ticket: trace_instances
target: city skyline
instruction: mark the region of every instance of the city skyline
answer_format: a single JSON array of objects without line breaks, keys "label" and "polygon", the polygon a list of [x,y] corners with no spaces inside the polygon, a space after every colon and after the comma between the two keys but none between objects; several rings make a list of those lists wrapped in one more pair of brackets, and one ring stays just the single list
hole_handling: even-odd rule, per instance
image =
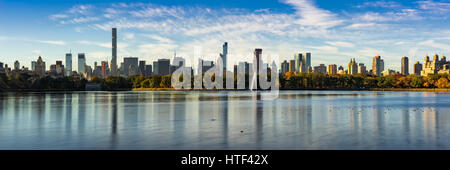
[{"label": "city skyline", "polygon": [[[201,1],[191,4],[179,1],[166,2],[160,1],[137,3],[116,3],[105,1],[91,4],[87,1],[82,1],[78,4],[62,3],[58,2],[37,4],[22,4],[17,1],[1,1],[0,10],[7,15],[0,16],[2,23],[0,38],[0,55],[2,62],[12,64],[15,60],[24,61],[34,61],[38,55],[44,56],[47,63],[53,63],[64,58],[65,54],[72,50],[72,54],[85,53],[87,65],[92,65],[96,61],[111,61],[111,27],[118,26],[118,45],[117,60],[122,61],[124,57],[137,57],[150,63],[161,58],[171,59],[174,49],[180,57],[193,56],[195,45],[203,46],[204,54],[213,54],[209,57],[219,57],[224,42],[229,42],[228,56],[239,54],[250,56],[242,60],[251,62],[253,48],[263,48],[266,54],[279,54],[281,62],[285,60],[289,61],[295,53],[311,52],[314,56],[311,66],[336,64],[345,66],[349,58],[356,58],[359,62],[369,64],[374,56],[379,55],[383,57],[387,69],[400,70],[399,57],[408,56],[411,64],[423,60],[423,56],[436,54],[447,55],[449,47],[448,26],[449,3],[445,1],[369,1],[352,4],[323,1],[281,0],[260,2],[252,1],[239,4]],[[240,61],[235,58],[228,57],[228,70]],[[21,62],[21,65],[31,68],[31,62]],[[16,15],[14,22],[5,16]],[[49,4],[53,4],[51,10],[45,10]],[[33,8],[32,12],[19,13]],[[73,65],[78,62],[73,58]],[[13,6],[15,10],[6,9]]]}]

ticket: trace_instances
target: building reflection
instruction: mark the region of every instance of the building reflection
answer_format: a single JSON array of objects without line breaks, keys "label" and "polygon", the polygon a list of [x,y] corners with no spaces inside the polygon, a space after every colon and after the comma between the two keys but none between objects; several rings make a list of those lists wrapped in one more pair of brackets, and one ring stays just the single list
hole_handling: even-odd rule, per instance
[{"label": "building reflection", "polygon": [[117,147],[118,139],[118,135],[117,131],[118,125],[118,100],[117,93],[112,93],[110,94],[111,98],[111,133],[110,138],[111,136],[110,143],[111,149],[115,149]]}]

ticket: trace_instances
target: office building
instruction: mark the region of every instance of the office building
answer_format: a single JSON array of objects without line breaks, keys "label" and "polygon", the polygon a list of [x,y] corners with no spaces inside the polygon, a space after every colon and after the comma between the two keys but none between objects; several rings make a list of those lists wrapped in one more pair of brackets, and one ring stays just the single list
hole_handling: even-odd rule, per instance
[{"label": "office building", "polygon": [[418,61],[414,64],[414,75],[421,75],[422,68],[422,64]]},{"label": "office building", "polygon": [[296,68],[296,60],[290,60],[289,63],[289,72],[296,72],[295,66]]},{"label": "office building", "polygon": [[79,53],[78,56],[78,74],[83,77],[86,77],[86,63],[85,54],[83,53]]},{"label": "office building", "polygon": [[408,57],[404,56],[403,58],[402,56],[401,63],[401,74],[404,75],[409,75],[409,64]]},{"label": "office building", "polygon": [[220,54],[222,61],[224,73],[225,72],[227,71],[227,62],[228,48],[228,44],[226,41],[223,45],[223,50],[222,48],[223,52]]},{"label": "office building", "polygon": [[372,75],[378,76],[382,76],[381,75],[382,70],[383,72],[382,67],[384,67],[384,61],[383,64],[380,56],[376,56],[373,58],[372,71]]},{"label": "office building", "polygon": [[38,59],[35,64],[34,73],[39,76],[41,77],[45,76],[46,66],[45,62],[43,61],[41,56],[39,56]]},{"label": "office building", "polygon": [[142,60],[143,61],[139,61],[139,69],[140,75],[145,75],[146,73],[146,62]]},{"label": "office building", "polygon": [[289,72],[289,64],[285,59],[281,64],[281,74],[283,74],[283,75],[288,72]]},{"label": "office building", "polygon": [[138,75],[139,73],[138,58],[136,57],[126,57],[124,58],[123,59],[123,70],[122,74],[126,76]]},{"label": "office building", "polygon": [[328,66],[328,74],[331,75],[336,75],[337,73],[337,65],[336,64],[332,64]]},{"label": "office building", "polygon": [[326,68],[325,64],[321,64],[318,66],[314,66],[312,72],[315,73],[321,73],[326,74],[327,72],[327,66]]},{"label": "office building", "polygon": [[67,76],[71,76],[72,74],[72,54],[70,53],[66,53],[65,60],[65,65],[66,69],[65,70],[65,75]]},{"label": "office building", "polygon": [[363,64],[365,63],[359,63],[358,66],[358,74],[367,74],[368,73],[365,65]]}]

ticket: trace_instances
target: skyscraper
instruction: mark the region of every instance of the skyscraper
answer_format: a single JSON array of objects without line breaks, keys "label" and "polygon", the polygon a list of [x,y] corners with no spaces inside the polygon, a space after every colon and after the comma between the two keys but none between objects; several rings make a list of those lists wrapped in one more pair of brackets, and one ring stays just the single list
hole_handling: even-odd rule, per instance
[{"label": "skyscraper", "polygon": [[226,41],[223,45],[223,51],[221,55],[220,55],[222,59],[223,69],[226,73],[227,69],[227,58],[228,48],[228,44]]},{"label": "skyscraper", "polygon": [[359,63],[358,66],[358,73],[361,74],[367,74],[367,70],[365,65],[363,63]]},{"label": "skyscraper", "polygon": [[143,59],[142,61],[139,61],[139,67],[140,75],[146,75],[146,63]]},{"label": "skyscraper", "polygon": [[325,64],[321,64],[318,66],[314,66],[313,69],[314,74],[315,73],[319,73],[326,74],[327,72],[327,66],[326,68]]},{"label": "skyscraper", "polygon": [[256,71],[257,75],[260,71],[261,66],[262,68],[262,63],[261,59],[262,55],[262,49],[255,49],[254,54],[255,59],[256,63],[252,63],[256,65],[252,66],[255,67],[253,68],[257,70]]},{"label": "skyscraper", "polygon": [[380,56],[376,56],[373,58],[372,73],[372,74],[377,76],[381,76],[382,69],[381,66],[382,68],[381,58]]},{"label": "skyscraper", "polygon": [[408,57],[404,56],[403,58],[402,56],[401,63],[401,74],[404,75],[409,75],[409,64]]},{"label": "skyscraper", "polygon": [[289,63],[289,72],[295,72],[296,61],[294,60],[290,60]]},{"label": "skyscraper", "polygon": [[83,53],[79,53],[78,56],[78,74],[80,74],[82,76],[87,76],[85,75],[86,71],[86,63],[85,54]]},{"label": "skyscraper", "polygon": [[39,56],[37,61],[36,61],[34,73],[40,76],[41,77],[45,75],[46,64],[45,63],[42,59],[41,56]]},{"label": "skyscraper", "polygon": [[111,71],[112,75],[117,75],[117,28],[112,28],[112,52],[111,67]]},{"label": "skyscraper", "polygon": [[20,64],[18,60],[17,59],[14,63],[14,70],[16,71],[20,70]]},{"label": "skyscraper", "polygon": [[358,72],[358,66],[354,58],[352,59],[351,59],[349,64],[348,65],[348,74],[357,74]]},{"label": "skyscraper", "polygon": [[109,69],[108,65],[108,61],[102,61],[101,64],[101,76],[104,78],[106,78],[108,74],[108,69]]},{"label": "skyscraper", "polygon": [[137,75],[139,71],[138,58],[136,57],[127,57],[123,58],[124,68],[123,69],[123,74],[126,76]]},{"label": "skyscraper", "polygon": [[337,65],[336,64],[332,64],[328,66],[328,73],[329,75],[333,75],[337,74]]},{"label": "skyscraper", "polygon": [[303,68],[301,67],[305,65],[301,63],[303,63],[303,57],[301,56],[304,56],[300,53],[298,53],[294,55],[295,64],[294,68],[295,69],[291,71],[294,72],[304,72],[305,69],[301,69]]},{"label": "skyscraper", "polygon": [[421,75],[422,68],[422,64],[418,61],[414,64],[414,74],[417,75]]},{"label": "skyscraper", "polygon": [[67,76],[71,76],[72,74],[72,54],[70,53],[66,53],[65,62],[66,62],[65,67],[66,67],[65,74]]},{"label": "skyscraper", "polygon": [[284,60],[281,65],[281,72],[283,75],[288,72],[289,72],[289,63],[285,60]]},{"label": "skyscraper", "polygon": [[304,66],[307,71],[309,72],[311,71],[310,69],[312,68],[311,63],[311,53],[307,52],[309,53],[305,53],[303,56],[303,59],[302,59],[305,66]]},{"label": "skyscraper", "polygon": [[170,60],[168,59],[158,59],[158,66],[157,64],[158,74],[161,75],[169,75],[170,73]]}]

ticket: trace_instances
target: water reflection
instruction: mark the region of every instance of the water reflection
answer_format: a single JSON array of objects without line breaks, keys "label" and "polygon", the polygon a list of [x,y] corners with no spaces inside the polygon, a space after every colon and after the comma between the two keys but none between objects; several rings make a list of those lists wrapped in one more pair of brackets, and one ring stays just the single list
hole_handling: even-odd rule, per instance
[{"label": "water reflection", "polygon": [[449,149],[450,145],[449,106],[449,93],[394,92],[308,91],[282,91],[278,100],[269,101],[261,100],[260,92],[108,92],[40,93],[0,93],[0,149]]}]

